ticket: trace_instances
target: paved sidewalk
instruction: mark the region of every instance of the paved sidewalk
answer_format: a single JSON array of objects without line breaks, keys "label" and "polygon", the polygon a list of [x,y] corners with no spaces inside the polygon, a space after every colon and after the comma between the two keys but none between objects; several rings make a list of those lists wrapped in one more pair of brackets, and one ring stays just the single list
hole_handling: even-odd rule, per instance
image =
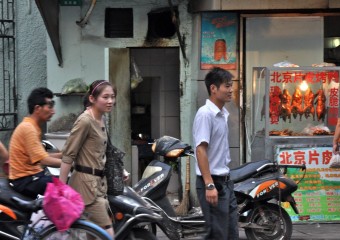
[{"label": "paved sidewalk", "polygon": [[[338,223],[303,223],[295,224],[293,225],[293,229],[292,240],[307,240],[305,239],[312,240],[340,240],[340,222]],[[168,240],[168,239],[164,234],[164,233],[159,230],[157,234],[159,234],[157,236],[159,240]],[[247,240],[244,230],[245,229],[240,229],[240,240]],[[193,238],[186,238],[189,240],[194,240],[201,239],[200,237],[197,237]]]}]

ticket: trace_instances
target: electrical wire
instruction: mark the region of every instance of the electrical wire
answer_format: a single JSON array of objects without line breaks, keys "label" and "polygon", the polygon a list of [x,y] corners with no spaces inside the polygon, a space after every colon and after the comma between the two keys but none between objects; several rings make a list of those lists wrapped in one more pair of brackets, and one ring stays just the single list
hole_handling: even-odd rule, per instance
[{"label": "electrical wire", "polygon": [[304,178],[306,174],[307,169],[305,167],[304,172],[304,173],[301,179],[297,182],[296,181],[297,186]]}]

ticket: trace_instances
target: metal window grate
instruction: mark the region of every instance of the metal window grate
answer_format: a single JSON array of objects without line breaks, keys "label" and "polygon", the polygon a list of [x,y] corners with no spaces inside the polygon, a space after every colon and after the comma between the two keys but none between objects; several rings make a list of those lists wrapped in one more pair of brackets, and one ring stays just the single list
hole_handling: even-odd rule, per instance
[{"label": "metal window grate", "polygon": [[133,9],[131,8],[107,8],[105,12],[105,37],[108,38],[133,38]]},{"label": "metal window grate", "polygon": [[0,0],[0,93],[0,131],[8,131],[12,130],[16,127],[17,123],[17,106],[18,102],[17,95],[16,68],[16,56],[15,33],[15,0]]}]

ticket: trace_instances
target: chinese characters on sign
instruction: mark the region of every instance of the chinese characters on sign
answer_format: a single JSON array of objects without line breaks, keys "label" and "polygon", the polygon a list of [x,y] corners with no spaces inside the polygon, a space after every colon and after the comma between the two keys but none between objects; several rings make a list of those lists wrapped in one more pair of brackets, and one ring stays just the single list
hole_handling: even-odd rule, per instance
[{"label": "chinese characters on sign", "polygon": [[306,82],[310,84],[319,83],[326,83],[330,84],[332,80],[333,81],[339,84],[339,73],[338,71],[316,72],[303,72],[291,71],[293,72],[285,71],[286,72],[272,71],[270,75],[271,77],[270,81],[274,83],[300,83],[304,80],[306,80]]},{"label": "chinese characters on sign", "polygon": [[300,212],[299,217],[292,211],[290,206],[283,204],[293,220],[298,221],[302,216],[308,219],[318,221],[336,221],[340,220],[340,169],[330,169],[329,166],[330,160],[332,156],[332,147],[322,147],[308,148],[304,147],[298,148],[279,148],[277,145],[277,162],[280,164],[306,164],[307,172],[305,176],[304,176],[304,172],[296,169],[289,169],[287,176],[297,182],[303,177],[305,178],[298,184],[298,190],[293,194]]},{"label": "chinese characters on sign", "polygon": [[326,150],[321,153],[319,152],[315,149],[309,149],[304,151],[298,150],[294,151],[290,153],[292,151],[284,151],[280,152],[279,157],[279,163],[282,164],[298,164],[296,165],[303,164],[313,165],[319,166],[319,164],[326,165],[328,165],[332,156],[332,151],[330,150]]}]

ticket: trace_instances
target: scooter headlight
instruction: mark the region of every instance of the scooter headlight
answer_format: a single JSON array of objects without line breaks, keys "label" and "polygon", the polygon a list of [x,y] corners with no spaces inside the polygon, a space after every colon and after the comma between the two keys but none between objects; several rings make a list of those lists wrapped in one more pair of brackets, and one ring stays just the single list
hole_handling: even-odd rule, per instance
[{"label": "scooter headlight", "polygon": [[155,153],[156,147],[156,142],[153,143],[151,148],[154,153]]},{"label": "scooter headlight", "polygon": [[175,149],[173,150],[172,150],[165,155],[167,157],[179,157],[184,151],[184,149]]}]

